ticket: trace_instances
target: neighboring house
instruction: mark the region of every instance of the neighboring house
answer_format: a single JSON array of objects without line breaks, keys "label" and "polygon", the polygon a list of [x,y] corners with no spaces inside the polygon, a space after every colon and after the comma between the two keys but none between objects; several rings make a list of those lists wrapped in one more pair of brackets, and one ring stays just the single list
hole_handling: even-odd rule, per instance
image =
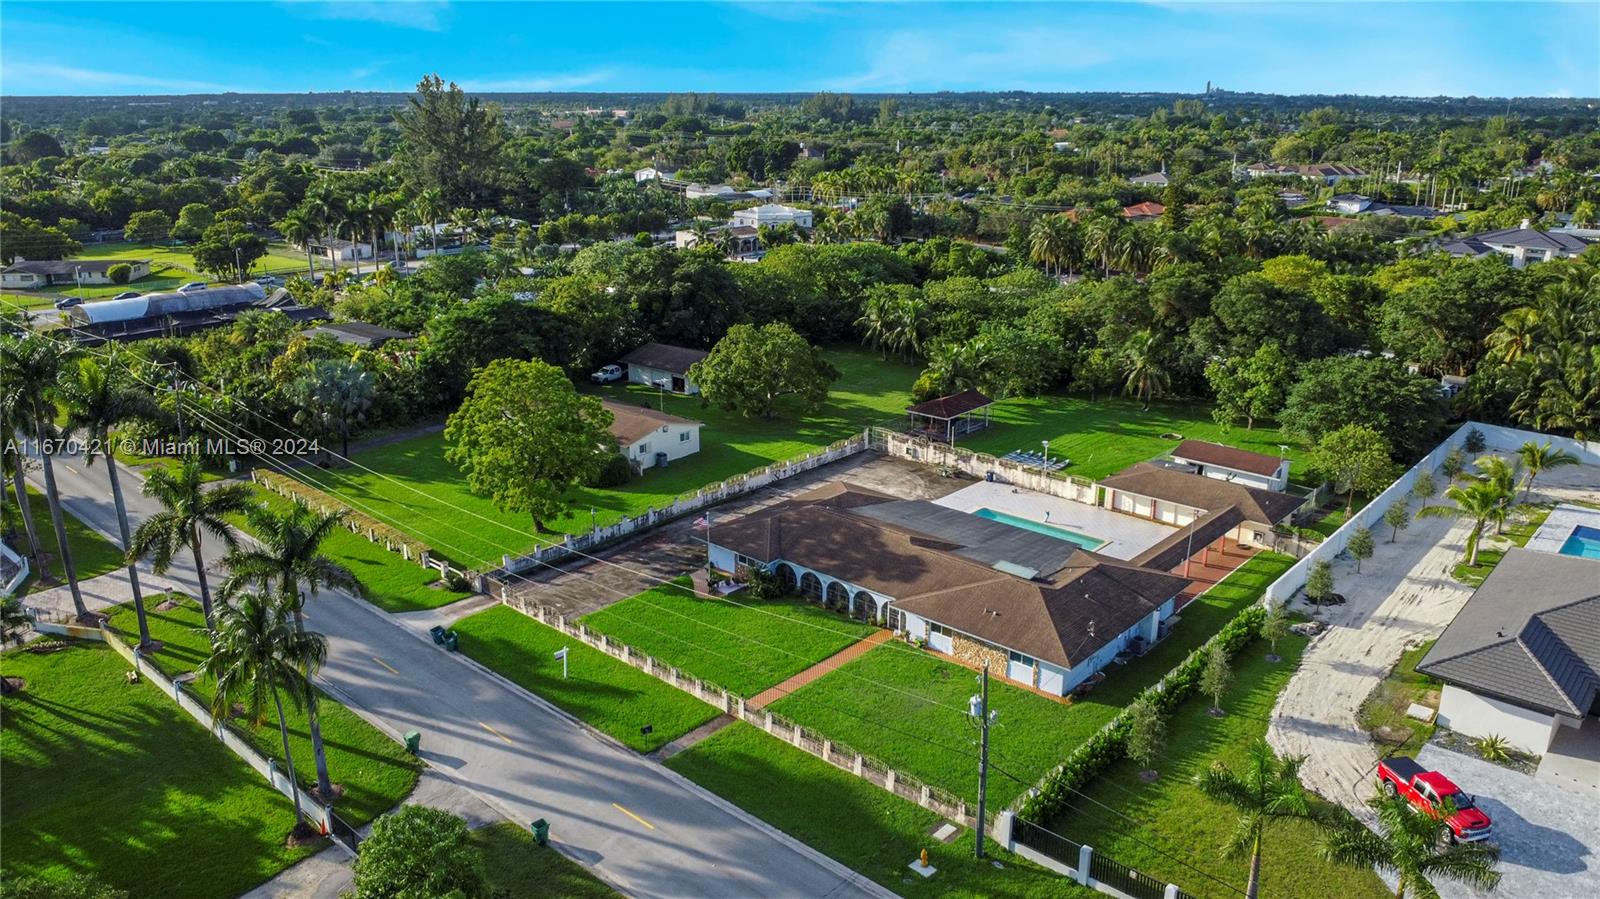
[{"label": "neighboring house", "polygon": [[1339,194],[1330,199],[1327,205],[1330,210],[1344,215],[1369,214],[1379,216],[1396,216],[1418,218],[1433,218],[1439,215],[1438,210],[1425,206],[1392,204],[1375,201],[1369,197],[1357,194]]},{"label": "neighboring house", "polygon": [[1156,202],[1146,201],[1126,207],[1122,210],[1123,217],[1131,221],[1152,221],[1160,218],[1165,212],[1165,206]]},{"label": "neighboring house", "polygon": [[1373,199],[1362,194],[1336,194],[1328,201],[1327,206],[1331,211],[1346,215],[1354,215],[1368,210],[1373,204]]},{"label": "neighboring house", "polygon": [[1471,737],[1501,736],[1518,751],[1543,756],[1568,728],[1582,728],[1590,738],[1600,722],[1600,578],[1600,560],[1510,548],[1416,667],[1417,672],[1443,680],[1437,723]]},{"label": "neighboring house", "polygon": [[336,262],[367,260],[374,258],[373,246],[368,242],[355,242],[339,238],[322,238],[311,241],[309,251],[314,255]]},{"label": "neighboring house", "polygon": [[675,168],[656,166],[650,166],[634,171],[635,183],[643,183],[647,181],[674,179],[679,170]]},{"label": "neighboring house", "polygon": [[634,406],[608,399],[602,401],[602,406],[614,416],[609,431],[616,438],[620,452],[640,471],[658,466],[665,467],[672,461],[692,455],[699,451],[701,422],[638,406]]},{"label": "neighboring house", "polygon": [[802,141],[798,154],[799,159],[819,160],[824,160],[826,157],[825,151],[820,148],[810,146]]},{"label": "neighboring house", "polygon": [[363,322],[330,322],[310,328],[301,333],[307,336],[329,335],[342,343],[368,349],[377,349],[392,340],[412,340],[416,335]]},{"label": "neighboring house", "polygon": [[20,260],[0,271],[0,288],[28,290],[60,285],[106,285],[115,283],[108,274],[110,268],[120,264],[130,265],[130,282],[150,275],[151,260],[98,259],[94,260]]},{"label": "neighboring house", "polygon": [[[759,253],[762,248],[758,227],[741,224],[718,225],[711,229],[710,240],[726,243],[725,250],[727,256],[736,258]],[[674,246],[679,249],[688,249],[699,245],[702,237],[693,230],[681,229],[674,232]]]},{"label": "neighboring house", "polygon": [[223,285],[186,292],[153,293],[129,299],[88,302],[71,308],[69,312],[75,339],[88,344],[108,340],[129,341],[155,337],[182,336],[215,327],[231,325],[240,313],[252,310],[269,310],[281,313],[297,324],[329,319],[327,312],[319,307],[301,307],[285,289],[279,288],[269,293],[260,284],[246,283],[241,285]]},{"label": "neighboring house", "polygon": [[1312,200],[1302,191],[1291,189],[1285,189],[1277,192],[1277,197],[1286,207],[1291,209],[1306,205]]},{"label": "neighboring house", "polygon": [[743,200],[755,199],[758,195],[754,192],[740,191],[726,184],[707,185],[696,183],[691,183],[685,187],[685,198],[690,199],[715,199],[727,202],[735,202]]},{"label": "neighboring house", "polygon": [[1344,180],[1365,178],[1368,174],[1363,170],[1355,167],[1338,164],[1324,164],[1292,166],[1273,163],[1254,163],[1244,168],[1244,174],[1251,179],[1266,176],[1280,176],[1301,177],[1319,181],[1326,186],[1332,186]]},{"label": "neighboring house", "polygon": [[688,368],[708,355],[706,351],[657,343],[647,343],[624,356],[619,360],[628,366],[628,381],[635,383],[664,388],[678,394],[692,395],[699,393],[699,387],[687,379]]},{"label": "neighboring house", "polygon": [[1593,241],[1575,234],[1557,231],[1540,231],[1531,228],[1529,221],[1524,220],[1520,227],[1480,233],[1444,241],[1438,244],[1438,248],[1457,257],[1471,256],[1478,257],[1498,253],[1511,257],[1513,267],[1521,268],[1531,263],[1578,256],[1593,245]]},{"label": "neighboring house", "polygon": [[919,500],[901,500],[853,485],[834,483],[727,523],[714,523],[706,535],[714,567],[736,573],[758,568],[773,573],[787,589],[860,619],[883,621],[894,633],[974,666],[988,664],[990,673],[1055,696],[1065,696],[1125,651],[1141,652],[1164,638],[1180,592],[1188,586],[1188,579],[1099,556],[1066,541]]},{"label": "neighboring house", "polygon": [[810,229],[813,225],[813,214],[811,210],[774,203],[769,203],[754,207],[735,211],[732,215],[732,224],[753,227],[773,227],[781,225],[792,224],[803,229]]},{"label": "neighboring house", "polygon": [[1267,490],[1284,491],[1288,487],[1290,463],[1287,459],[1244,450],[1225,445],[1197,440],[1184,440],[1171,452],[1173,461],[1194,466],[1196,474]]},{"label": "neighboring house", "polygon": [[1135,185],[1152,187],[1157,188],[1164,188],[1168,186],[1170,182],[1168,175],[1163,171],[1155,173],[1151,173],[1138,176],[1129,179],[1130,183]]},{"label": "neighboring house", "polygon": [[[1226,535],[1236,542],[1269,549],[1274,543],[1273,527],[1293,515],[1307,500],[1294,495],[1205,476],[1152,463],[1140,463],[1101,480],[1106,508],[1183,528],[1197,522],[1205,526],[1194,531],[1194,543],[1199,546],[1203,535],[1208,541]],[[1148,565],[1155,556],[1149,552],[1134,559]],[[1157,544],[1165,552],[1172,548]]]}]

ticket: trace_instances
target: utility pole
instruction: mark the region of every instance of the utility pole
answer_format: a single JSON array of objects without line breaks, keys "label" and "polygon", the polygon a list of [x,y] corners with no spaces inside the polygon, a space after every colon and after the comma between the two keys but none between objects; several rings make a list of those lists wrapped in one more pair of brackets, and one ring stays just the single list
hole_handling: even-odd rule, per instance
[{"label": "utility pole", "polygon": [[989,742],[989,732],[993,717],[988,707],[989,665],[985,662],[980,678],[981,692],[969,700],[969,713],[976,718],[980,729],[979,790],[975,830],[976,838],[975,858],[981,859],[985,857],[984,841],[985,833],[985,814]]}]

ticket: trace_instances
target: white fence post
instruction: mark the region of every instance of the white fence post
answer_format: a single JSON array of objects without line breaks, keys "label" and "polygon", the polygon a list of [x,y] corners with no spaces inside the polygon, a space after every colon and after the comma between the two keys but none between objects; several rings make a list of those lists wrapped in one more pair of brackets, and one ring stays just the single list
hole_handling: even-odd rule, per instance
[{"label": "white fence post", "polygon": [[1077,868],[1079,885],[1088,886],[1091,878],[1089,874],[1093,851],[1089,845],[1080,845],[1079,859]]}]

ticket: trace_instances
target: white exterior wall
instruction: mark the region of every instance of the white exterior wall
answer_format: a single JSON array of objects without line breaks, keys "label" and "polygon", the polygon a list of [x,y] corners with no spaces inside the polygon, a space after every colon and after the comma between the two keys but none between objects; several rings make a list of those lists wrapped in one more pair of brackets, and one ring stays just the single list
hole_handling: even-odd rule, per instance
[{"label": "white exterior wall", "polygon": [[629,382],[655,387],[658,380],[664,380],[671,384],[674,377],[683,378],[686,387],[681,393],[688,395],[699,394],[699,388],[685,377],[668,371],[634,364],[628,364],[628,378]]},{"label": "white exterior wall", "polygon": [[7,288],[30,289],[46,286],[48,279],[44,276],[29,272],[7,272],[0,276],[0,285]]},{"label": "white exterior wall", "polygon": [[1175,455],[1174,460],[1196,465],[1203,476],[1256,488],[1280,491],[1287,489],[1289,465],[1288,461],[1283,461],[1273,475],[1263,475],[1200,462]]},{"label": "white exterior wall", "polygon": [[647,437],[626,448],[627,457],[642,469],[648,469],[656,466],[656,453],[665,452],[669,463],[698,452],[700,448],[700,425],[683,425],[674,423],[665,425]]},{"label": "white exterior wall", "polygon": [[1546,751],[1553,735],[1557,717],[1528,709],[1475,693],[1447,683],[1443,688],[1437,719],[1438,724],[1472,737],[1502,736],[1514,749],[1540,756]]}]

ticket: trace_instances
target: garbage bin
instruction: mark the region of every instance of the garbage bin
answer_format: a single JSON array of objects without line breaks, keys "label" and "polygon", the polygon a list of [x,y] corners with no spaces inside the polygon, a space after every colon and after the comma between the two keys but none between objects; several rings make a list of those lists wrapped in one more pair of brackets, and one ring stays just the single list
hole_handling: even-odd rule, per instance
[{"label": "garbage bin", "polygon": [[445,628],[441,625],[437,625],[430,628],[429,632],[433,640],[436,645],[443,645]]},{"label": "garbage bin", "polygon": [[456,632],[452,630],[445,633],[443,640],[443,645],[446,650],[455,653],[458,649],[459,638]]},{"label": "garbage bin", "polygon": [[548,845],[549,822],[545,819],[541,818],[536,820],[531,823],[531,831],[537,843],[542,846]]},{"label": "garbage bin", "polygon": [[407,752],[413,755],[419,754],[421,733],[418,731],[409,731],[404,734],[404,741]]}]

